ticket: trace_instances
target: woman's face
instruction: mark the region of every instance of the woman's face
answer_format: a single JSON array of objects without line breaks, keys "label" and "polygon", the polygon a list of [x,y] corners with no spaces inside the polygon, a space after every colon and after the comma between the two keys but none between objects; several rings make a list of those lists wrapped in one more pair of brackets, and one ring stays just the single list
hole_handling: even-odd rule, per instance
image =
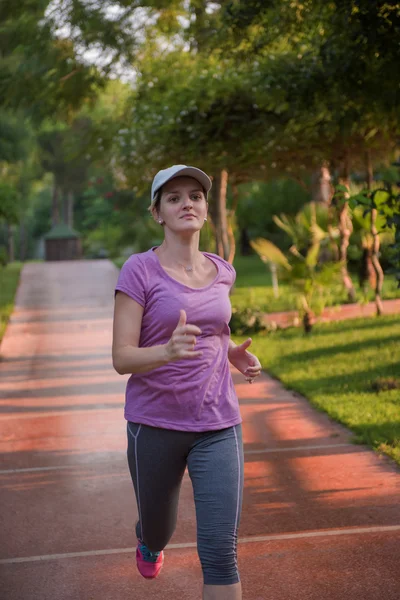
[{"label": "woman's face", "polygon": [[166,227],[177,232],[188,232],[199,231],[203,225],[207,215],[208,205],[202,187],[198,181],[190,177],[176,177],[168,182],[163,186],[161,199],[159,209],[158,217],[164,221]]}]

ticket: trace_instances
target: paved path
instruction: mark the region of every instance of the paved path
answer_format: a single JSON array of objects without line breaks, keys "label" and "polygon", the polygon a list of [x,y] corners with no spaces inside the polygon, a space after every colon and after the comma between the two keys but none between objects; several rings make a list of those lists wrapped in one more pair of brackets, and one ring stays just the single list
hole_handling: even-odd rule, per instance
[{"label": "paved path", "polygon": [[[2,600],[168,600],[200,600],[201,576],[195,545],[195,518],[189,478],[185,477],[181,496],[179,523],[168,550],[163,575],[151,583],[142,579],[135,569],[133,525],[137,514],[125,457],[125,429],[122,412],[125,377],[118,376],[111,367],[110,352],[113,292],[117,271],[108,260],[25,265],[18,293],[16,307],[1,347],[0,378],[1,509],[0,596]],[[245,487],[243,517],[239,534],[239,557],[245,600],[400,600],[400,472],[391,462],[360,446],[351,445],[349,432],[315,411],[301,398],[265,375],[251,387],[234,374],[244,420],[245,466]]]}]

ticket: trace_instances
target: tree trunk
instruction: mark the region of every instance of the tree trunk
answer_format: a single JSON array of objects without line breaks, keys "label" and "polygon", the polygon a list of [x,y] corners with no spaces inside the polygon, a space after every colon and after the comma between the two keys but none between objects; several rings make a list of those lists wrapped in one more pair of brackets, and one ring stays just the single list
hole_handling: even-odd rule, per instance
[{"label": "tree trunk", "polygon": [[60,190],[56,183],[54,182],[53,188],[52,201],[52,226],[59,224],[60,220],[60,215],[59,194]]},{"label": "tree trunk", "polygon": [[312,177],[311,189],[312,193],[312,201],[316,203],[320,203],[330,205],[334,192],[333,186],[331,182],[331,177],[329,169],[327,163],[323,163],[314,173]]},{"label": "tree trunk", "polygon": [[226,203],[226,199],[228,176],[228,172],[224,169],[214,178],[213,187],[212,202],[210,208],[212,219],[215,227],[216,235],[216,247],[218,255],[227,260],[229,260],[230,251],[229,242]]},{"label": "tree trunk", "polygon": [[228,261],[231,265],[232,264],[235,256],[236,248],[236,244],[233,227],[234,214],[230,211],[228,222],[228,232],[227,230],[228,235],[229,245],[229,252]]},{"label": "tree trunk", "polygon": [[271,272],[272,284],[274,296],[275,298],[279,298],[279,284],[277,272],[277,267],[275,263],[269,263],[270,270]]},{"label": "tree trunk", "polygon": [[246,228],[242,228],[241,230],[240,228],[240,251],[242,256],[247,256],[252,254],[253,252],[252,247],[251,249],[250,241]]},{"label": "tree trunk", "polygon": [[[312,191],[312,202],[315,203],[325,204],[328,208],[328,222],[327,229],[330,240],[326,255],[328,260],[339,262],[339,250],[334,235],[334,207],[332,207],[332,201],[334,194],[334,187],[332,183],[332,179],[328,163],[324,162],[318,170],[314,174],[311,187]],[[324,255],[321,251],[321,260],[324,261]]]},{"label": "tree trunk", "polygon": [[375,289],[377,280],[375,270],[373,266],[372,259],[372,248],[367,241],[363,246],[363,251],[360,263],[359,278],[359,285],[365,295],[367,293],[368,287],[371,289]]},{"label": "tree trunk", "polygon": [[66,224],[72,228],[73,228],[73,222],[74,200],[74,195],[72,191],[71,190],[67,192],[66,209]]},{"label": "tree trunk", "polygon": [[315,322],[315,318],[307,300],[305,296],[303,295],[301,299],[301,300],[303,307],[304,312],[302,321],[303,323],[304,332],[307,334],[311,333],[313,326]]},{"label": "tree trunk", "polygon": [[[347,264],[347,251],[351,234],[353,230],[352,222],[349,216],[349,209],[348,205],[349,191],[344,194],[344,201],[341,202],[339,209],[339,224],[340,238],[339,259],[342,263],[341,270],[342,280],[347,292],[349,301],[352,302],[356,302],[356,295],[353,283],[349,274]],[[344,166],[342,174],[338,182],[349,190],[350,184],[349,155],[347,155],[344,162]]]},{"label": "tree trunk", "polygon": [[7,235],[8,257],[8,262],[12,262],[15,261],[15,255],[14,234],[14,226],[8,223],[7,226]]},{"label": "tree trunk", "polygon": [[314,317],[311,311],[305,313],[303,317],[303,325],[304,331],[306,334],[310,334],[312,330],[314,323]]},{"label": "tree trunk", "polygon": [[27,244],[26,233],[26,228],[25,221],[26,220],[22,219],[19,226],[19,257],[20,261],[24,262],[26,259],[26,248]]},{"label": "tree trunk", "polygon": [[383,312],[383,306],[381,297],[384,277],[384,273],[381,265],[379,259],[380,238],[376,227],[377,209],[372,209],[371,216],[371,232],[373,236],[374,240],[371,259],[376,275],[375,298],[376,307],[377,311],[377,315],[381,315]]},{"label": "tree trunk", "polygon": [[[377,208],[372,208],[371,213],[371,232],[373,239],[371,258],[371,261],[376,275],[375,292],[375,300],[377,315],[382,315],[383,311],[383,306],[381,297],[384,277],[384,273],[381,265],[379,259],[380,239],[376,224],[378,213]],[[373,171],[370,150],[367,150],[366,155],[367,177],[367,187],[370,192],[372,188],[373,178]]]},{"label": "tree trunk", "polygon": [[213,238],[215,241],[215,249],[214,248],[210,249],[211,247],[209,236],[207,231],[207,247],[206,251],[213,251],[215,250],[215,253],[219,254],[217,246],[217,238],[215,225],[213,221],[213,218],[211,212],[211,205],[208,212],[207,226],[211,231]]},{"label": "tree trunk", "polygon": [[236,248],[236,242],[233,228],[237,206],[238,205],[239,195],[237,185],[233,185],[232,188],[233,197],[233,201],[231,209],[228,215],[228,234],[230,250],[229,255],[228,262],[232,265],[235,256]]}]

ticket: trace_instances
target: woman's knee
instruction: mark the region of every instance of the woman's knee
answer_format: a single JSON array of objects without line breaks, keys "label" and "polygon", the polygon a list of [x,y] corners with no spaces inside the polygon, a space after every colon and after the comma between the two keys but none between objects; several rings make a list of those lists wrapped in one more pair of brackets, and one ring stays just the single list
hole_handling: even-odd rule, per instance
[{"label": "woman's knee", "polygon": [[240,580],[237,563],[237,552],[235,536],[227,536],[225,540],[220,537],[211,536],[206,539],[198,539],[198,552],[203,572],[204,582],[207,585],[229,585],[237,583]]}]

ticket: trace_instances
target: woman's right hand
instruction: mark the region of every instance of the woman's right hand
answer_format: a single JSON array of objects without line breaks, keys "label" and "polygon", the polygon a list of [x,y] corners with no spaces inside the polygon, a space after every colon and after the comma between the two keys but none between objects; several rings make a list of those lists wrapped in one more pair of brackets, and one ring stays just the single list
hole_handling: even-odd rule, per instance
[{"label": "woman's right hand", "polygon": [[186,324],[187,316],[185,311],[181,308],[179,321],[169,341],[166,345],[166,352],[168,361],[173,361],[185,358],[196,358],[202,355],[202,352],[194,350],[196,342],[196,336],[201,334],[201,330],[197,326]]}]

